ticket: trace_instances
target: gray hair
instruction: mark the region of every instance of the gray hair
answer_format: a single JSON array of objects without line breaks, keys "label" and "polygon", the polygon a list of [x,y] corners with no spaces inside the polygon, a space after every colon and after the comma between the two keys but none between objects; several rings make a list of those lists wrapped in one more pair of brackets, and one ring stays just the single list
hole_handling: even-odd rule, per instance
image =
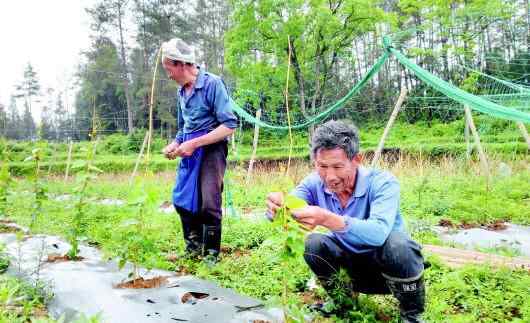
[{"label": "gray hair", "polygon": [[346,123],[342,121],[337,121],[331,120],[318,127],[315,131],[312,138],[312,145],[311,150],[313,160],[315,157],[317,152],[321,149],[334,149],[338,148],[343,149],[347,156],[350,160],[358,154],[360,148],[359,143],[359,131],[355,125]]}]

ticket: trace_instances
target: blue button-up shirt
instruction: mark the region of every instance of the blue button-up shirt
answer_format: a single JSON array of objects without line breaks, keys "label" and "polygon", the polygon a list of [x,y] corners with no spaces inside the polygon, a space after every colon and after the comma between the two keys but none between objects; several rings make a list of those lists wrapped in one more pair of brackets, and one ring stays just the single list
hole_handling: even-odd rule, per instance
[{"label": "blue button-up shirt", "polygon": [[199,70],[195,85],[190,94],[186,95],[184,87],[180,87],[178,99],[180,106],[178,110],[178,130],[176,140],[182,144],[183,133],[190,133],[202,130],[210,131],[222,124],[229,128],[233,129],[237,127],[237,119],[232,110],[233,100],[230,100],[227,90],[221,78],[213,74]]},{"label": "blue button-up shirt", "polygon": [[368,252],[383,244],[392,230],[397,230],[405,232],[404,223],[399,210],[400,190],[398,180],[389,172],[358,167],[353,194],[343,209],[337,196],[326,188],[323,182],[317,173],[313,173],[307,177],[294,189],[293,194],[303,199],[310,205],[319,206],[345,218],[346,227],[341,231],[333,231],[329,234],[334,235],[349,251],[356,253]]}]

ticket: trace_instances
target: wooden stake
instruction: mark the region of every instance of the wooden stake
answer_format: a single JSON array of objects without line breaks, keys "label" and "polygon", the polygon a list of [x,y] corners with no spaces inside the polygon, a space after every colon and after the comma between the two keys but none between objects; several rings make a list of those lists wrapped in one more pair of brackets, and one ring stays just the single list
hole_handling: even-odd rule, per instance
[{"label": "wooden stake", "polygon": [[149,132],[146,132],[142,145],[141,144],[141,149],[136,160],[135,165],[135,166],[131,175],[129,183],[132,184],[133,181],[136,175],[138,167],[142,158],[145,146],[148,141],[149,136]]},{"label": "wooden stake", "polygon": [[56,155],[57,149],[57,144],[53,145],[53,151],[51,160],[49,161],[48,170],[47,176],[49,177],[51,173],[52,164],[56,161],[56,159],[57,153]]},{"label": "wooden stake", "polygon": [[521,122],[519,122],[521,121],[517,122],[517,126],[518,126],[527,144],[529,151],[530,149],[530,136],[527,130],[525,125]]},{"label": "wooden stake", "polygon": [[474,138],[475,144],[477,148],[479,155],[481,165],[487,176],[489,181],[490,176],[489,167],[486,155],[481,144],[478,132],[477,132],[472,116],[470,108],[468,106],[464,106],[466,117],[469,127]]},{"label": "wooden stake", "polygon": [[70,141],[68,153],[67,159],[67,163],[65,172],[65,176],[64,180],[67,181],[68,179],[70,166],[71,162],[71,158],[73,145],[73,141]]},{"label": "wooden stake", "polygon": [[247,184],[250,179],[253,170],[253,166],[255,162],[256,155],[258,143],[259,135],[259,127],[258,123],[260,119],[261,117],[261,108],[256,111],[256,119],[259,120],[255,124],[254,133],[253,144],[253,148],[251,158],[249,162],[249,165],[247,173]]},{"label": "wooden stake", "polygon": [[402,86],[401,89],[400,94],[385,128],[382,136],[380,140],[377,148],[375,152],[371,163],[371,167],[375,167],[376,164],[381,155],[384,145],[384,143],[394,122],[397,117],[399,111],[405,99],[407,92],[406,86]]},{"label": "wooden stake", "polygon": [[469,123],[468,118],[466,113],[464,116],[465,121],[465,125],[464,134],[466,145],[466,159],[469,160],[471,159],[472,147],[472,145],[470,141],[470,134]]}]

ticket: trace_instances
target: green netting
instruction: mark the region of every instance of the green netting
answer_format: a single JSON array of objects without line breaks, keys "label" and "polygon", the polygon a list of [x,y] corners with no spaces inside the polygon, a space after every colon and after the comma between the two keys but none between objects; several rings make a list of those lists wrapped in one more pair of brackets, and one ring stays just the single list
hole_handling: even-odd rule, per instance
[{"label": "green netting", "polygon": [[[435,105],[447,107],[451,105],[450,100],[454,101],[453,105],[458,105],[455,109],[462,109],[461,105],[469,106],[473,110],[495,117],[508,120],[530,123],[530,114],[522,111],[528,109],[530,100],[530,90],[520,85],[492,77],[477,71],[473,71],[492,80],[481,88],[482,94],[473,94],[465,91],[441,79],[420,67],[394,48],[389,37],[384,37],[383,41],[385,48],[385,52],[376,62],[358,83],[342,98],[326,108],[321,113],[297,123],[292,124],[290,128],[295,129],[304,128],[328,118],[331,114],[340,109],[360,91],[379,71],[391,54],[395,56],[399,63],[420,80],[446,97],[420,98],[427,103],[431,98],[433,102],[439,102]],[[255,118],[252,114],[235,104],[235,112],[248,122],[267,128],[278,130],[287,130],[290,126],[274,124]]]},{"label": "green netting", "polygon": [[[306,120],[307,121],[297,124],[292,124],[291,129],[305,128],[311,125],[321,121],[337,110],[343,107],[348,100],[349,100],[360,91],[381,68],[388,58],[390,53],[385,52],[376,62],[368,72],[364,76],[346,95],[319,114]],[[285,130],[290,128],[287,126],[275,125],[259,120],[249,113],[235,104],[235,112],[249,122],[267,128],[279,130]]]},{"label": "green netting", "polygon": [[[411,61],[398,51],[387,44],[387,49],[394,55],[399,62],[413,72],[415,76],[436,90],[442,93],[460,104],[468,106],[472,109],[495,117],[515,121],[530,123],[530,114],[522,112],[512,108],[508,108],[462,90],[447,82],[440,79],[422,68]],[[384,42],[389,45],[389,39]]]}]

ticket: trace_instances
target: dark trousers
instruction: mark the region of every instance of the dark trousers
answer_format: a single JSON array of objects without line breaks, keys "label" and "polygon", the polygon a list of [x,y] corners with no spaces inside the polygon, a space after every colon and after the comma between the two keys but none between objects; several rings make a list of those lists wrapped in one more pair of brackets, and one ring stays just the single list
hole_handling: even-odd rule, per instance
[{"label": "dark trousers", "polygon": [[351,284],[350,288],[354,291],[369,294],[389,294],[390,292],[386,282],[388,277],[400,280],[414,280],[421,276],[424,268],[420,245],[401,232],[392,231],[383,245],[370,252],[357,254],[345,249],[337,239],[331,236],[315,233],[309,235],[306,240],[304,257],[306,262],[317,277],[325,285],[331,283],[340,268],[346,270],[351,279]]},{"label": "dark trousers", "polygon": [[226,167],[227,149],[227,141],[223,141],[209,145],[203,147],[204,151],[200,172],[199,179],[200,197],[199,202],[200,210],[198,214],[194,214],[177,206],[176,209],[181,218],[185,240],[189,239],[194,240],[198,243],[202,243],[203,225],[211,227],[219,227],[219,239],[222,217],[222,202],[223,180]]}]

